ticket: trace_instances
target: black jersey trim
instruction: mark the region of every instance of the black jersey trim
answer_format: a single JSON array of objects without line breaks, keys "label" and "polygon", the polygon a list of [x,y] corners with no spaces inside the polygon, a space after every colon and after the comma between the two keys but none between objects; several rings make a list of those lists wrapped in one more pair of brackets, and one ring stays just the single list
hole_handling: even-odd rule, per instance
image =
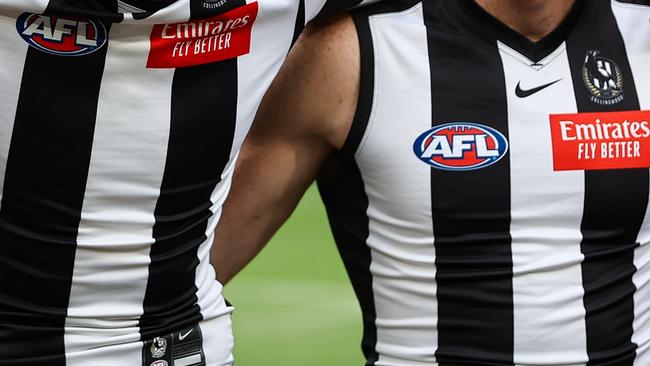
[{"label": "black jersey trim", "polygon": [[574,27],[581,15],[584,4],[587,0],[577,0],[570,12],[560,25],[552,32],[541,40],[534,42],[506,25],[486,11],[473,0],[457,0],[447,2],[459,21],[463,23],[477,35],[481,38],[491,43],[496,39],[507,45],[533,62],[539,62],[556,50],[565,40]]},{"label": "black jersey trim", "polygon": [[356,152],[365,134],[373,108],[375,81],[375,58],[373,41],[368,19],[369,16],[379,14],[404,11],[411,8],[421,2],[421,0],[399,0],[392,2],[385,3],[385,2],[355,10],[351,13],[356,28],[360,50],[360,87],[357,105],[352,125],[345,142],[341,150],[342,154],[354,155]]},{"label": "black jersey trim", "polygon": [[122,0],[122,2],[142,10],[145,12],[155,12],[168,6],[172,4],[178,0]]},{"label": "black jersey trim", "polygon": [[297,41],[300,35],[303,31],[305,27],[305,20],[306,16],[305,9],[305,0],[299,0],[299,6],[297,10],[296,19],[294,28],[294,32],[291,43],[292,48]]},{"label": "black jersey trim", "polygon": [[354,10],[353,13],[363,13],[367,16],[388,13],[395,13],[405,11],[413,7],[422,2],[422,0],[393,0],[389,1],[381,1],[377,3],[370,5],[364,6],[359,9]]},{"label": "black jersey trim", "polygon": [[[0,343],[0,364],[66,366],[65,353],[64,330],[72,284],[79,226],[90,162],[100,89],[108,44],[92,53],[77,57],[60,57],[30,47],[27,51],[12,135],[7,161],[0,213]],[[64,0],[51,0],[43,14],[54,15],[63,6]],[[86,2],[76,4],[82,9],[92,7]],[[110,31],[110,23],[106,23],[107,37]]]},{"label": "black jersey trim", "polygon": [[375,72],[374,57],[374,50],[372,37],[368,21],[368,17],[366,11],[358,11],[353,13],[353,19],[357,32],[360,51],[360,87],[356,110],[351,127],[345,142],[341,150],[342,154],[353,156],[364,136],[369,120],[373,106],[374,90],[374,76]]},{"label": "black jersey trim", "polygon": [[[513,278],[510,226],[511,219],[510,160],[507,154],[498,163],[482,169],[469,171],[448,171],[431,168],[431,196],[434,245],[436,252],[438,316],[438,347],[435,357],[441,366],[461,365],[513,365],[514,339]],[[471,122],[486,125],[499,131],[508,139],[508,112],[504,70],[496,39],[490,44],[483,42],[468,42],[466,33],[458,32],[451,33],[441,25],[446,15],[440,8],[444,2],[424,1],[423,6],[427,35],[432,95],[432,127],[454,122]]]},{"label": "black jersey trim", "polygon": [[325,164],[318,178],[318,187],[327,211],[329,221],[334,238],[360,305],[363,318],[363,335],[361,347],[366,360],[365,366],[374,366],[378,359],[378,354],[376,350],[377,339],[376,312],[373,288],[373,278],[370,268],[372,260],[371,250],[367,244],[367,240],[369,236],[369,220],[367,213],[369,203],[361,173],[353,156],[337,154]]},{"label": "black jersey trim", "polygon": [[[168,148],[160,195],[154,211],[155,221],[153,232],[155,242],[151,248],[148,281],[144,299],[144,313],[139,322],[141,336],[143,340],[162,335],[190,326],[203,319],[198,305],[197,288],[195,282],[196,269],[199,264],[198,249],[207,239],[206,233],[209,219],[213,216],[211,195],[218,183],[230,157],[236,127],[238,84],[237,58],[219,62],[176,69],[172,80],[171,116]],[[204,8],[193,2],[191,19],[209,16]],[[245,5],[245,0],[239,0],[238,4],[229,1],[228,5],[233,7]]]},{"label": "black jersey trim", "polygon": [[646,6],[650,6],[650,0],[613,0],[617,3],[628,4]]},{"label": "black jersey trim", "polygon": [[[582,276],[586,314],[587,351],[589,356],[589,365],[607,365],[633,366],[637,345],[632,342],[634,311],[634,294],[636,289],[632,279],[635,272],[634,257],[638,235],[647,210],[650,182],[648,169],[613,170],[585,171],[585,182],[584,211],[581,226],[582,235],[581,250],[585,257],[582,266]],[[578,110],[584,112],[639,110],[640,106],[623,39],[618,28],[609,0],[591,0],[585,7],[585,15],[567,41],[567,48]],[[623,77],[623,100],[607,106],[595,103],[583,79],[583,69],[587,53],[595,51],[620,67]]]},{"label": "black jersey trim", "polygon": [[362,0],[327,0],[316,17],[320,17],[327,16],[352,8],[356,6],[362,2]]},{"label": "black jersey trim", "polygon": [[374,93],[374,54],[372,37],[369,26],[367,12],[357,11],[352,14],[358,37],[360,49],[360,92],[357,108],[350,132],[342,149],[326,163],[318,179],[320,193],[326,207],[331,228],[340,253],[360,304],[363,316],[363,327],[362,350],[366,360],[366,366],[372,366],[378,361],[378,354],[376,350],[377,337],[375,301],[372,288],[373,278],[370,271],[371,259],[371,251],[367,244],[369,233],[369,219],[366,212],[369,205],[362,176],[354,157],[356,151],[365,133],[371,110]]}]

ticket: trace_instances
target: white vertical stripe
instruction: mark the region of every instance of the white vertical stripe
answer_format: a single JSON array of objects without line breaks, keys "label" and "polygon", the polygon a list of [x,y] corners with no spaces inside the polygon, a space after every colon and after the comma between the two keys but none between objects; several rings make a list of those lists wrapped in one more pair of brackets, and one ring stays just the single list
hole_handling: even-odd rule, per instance
[{"label": "white vertical stripe", "polygon": [[222,289],[222,285],[216,281],[216,273],[210,262],[210,252],[214,238],[215,229],[222,213],[223,203],[226,198],[232,182],[234,164],[230,163],[226,168],[222,174],[222,179],[213,192],[211,198],[213,204],[211,208],[212,216],[209,220],[206,231],[207,240],[199,246],[197,255],[199,260],[199,263],[196,270],[195,283],[198,290],[197,295],[202,314],[205,319],[223,315],[231,312],[232,308],[225,306],[225,302],[221,294]]},{"label": "white vertical stripe", "polygon": [[[633,74],[641,109],[650,111],[650,7],[612,2],[612,8],[624,41],[629,61]],[[637,345],[637,357],[634,364],[638,366],[645,366],[650,365],[650,216],[647,211],[638,238],[640,246],[635,252],[634,263],[637,271],[633,277],[633,282],[637,290],[634,297],[635,313],[633,324],[633,331],[632,342]]]},{"label": "white vertical stripe", "polygon": [[0,59],[0,173],[0,200],[1,200],[3,192],[7,161],[13,129],[19,96],[24,65],[28,48],[28,44],[21,38],[16,29],[16,19],[10,17],[0,16],[0,48],[4,51]]},{"label": "white vertical stripe", "polygon": [[65,337],[68,366],[85,365],[90,356],[94,365],[131,365],[141,358],[140,347],[127,348],[131,351],[113,352],[110,346],[101,351],[98,347],[139,341],[138,317],[143,313],[143,300],[147,284],[150,246],[153,242],[152,229],[155,222],[154,213],[164,169],[169,133],[171,88],[174,69],[146,69],[151,26],[139,27],[116,24],[111,29],[105,68],[100,91],[93,147],[79,230]]},{"label": "white vertical stripe", "polygon": [[[513,269],[514,339],[514,363],[519,364],[561,364],[587,362],[587,358],[581,268],[583,257],[580,247],[582,237],[580,229],[584,200],[584,179],[582,171],[557,172],[553,171],[553,160],[548,111],[571,113],[577,112],[569,63],[564,44],[542,62],[546,66],[539,70],[533,68],[511,49],[499,43],[505,74],[508,108],[511,171],[511,226]],[[522,89],[531,89],[561,79],[557,83],[525,98],[515,96],[515,88],[519,82]]]},{"label": "white vertical stripe", "polygon": [[198,290],[197,294],[198,302],[204,322],[200,324],[203,334],[204,355],[208,366],[215,366],[230,365],[233,361],[232,349],[233,345],[230,317],[233,308],[227,305],[222,294],[222,286],[216,279],[216,273],[210,262],[210,252],[214,238],[214,231],[221,216],[223,203],[231,185],[234,165],[232,161],[222,173],[222,179],[212,194],[211,200],[214,204],[211,208],[213,215],[209,220],[206,232],[207,240],[200,245],[197,255],[200,262],[196,268],[195,283]]},{"label": "white vertical stripe", "polygon": [[364,139],[357,153],[357,162],[361,171],[368,200],[369,233],[368,244],[371,248],[373,289],[376,313],[378,366],[410,364],[432,364],[437,346],[437,328],[436,273],[431,201],[430,167],[419,160],[412,151],[413,142],[422,133],[431,128],[431,92],[429,70],[426,33],[421,4],[404,12],[371,16],[369,20],[375,53],[375,101]]}]

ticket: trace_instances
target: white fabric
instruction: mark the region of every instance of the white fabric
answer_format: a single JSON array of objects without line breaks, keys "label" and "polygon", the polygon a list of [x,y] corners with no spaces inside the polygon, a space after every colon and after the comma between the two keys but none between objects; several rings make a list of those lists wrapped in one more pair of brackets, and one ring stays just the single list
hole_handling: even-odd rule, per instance
[{"label": "white fabric", "polygon": [[360,167],[368,199],[369,237],[367,242],[371,249],[373,286],[376,314],[378,366],[390,366],[405,365],[406,360],[417,360],[421,362],[435,361],[437,316],[435,255],[430,190],[430,168],[416,159],[412,159],[412,143],[415,137],[431,126],[431,92],[427,49],[421,45],[426,44],[426,29],[423,22],[422,5],[418,5],[401,13],[373,15],[369,19],[375,55],[375,109],[372,111],[365,136],[357,152],[357,162]]}]

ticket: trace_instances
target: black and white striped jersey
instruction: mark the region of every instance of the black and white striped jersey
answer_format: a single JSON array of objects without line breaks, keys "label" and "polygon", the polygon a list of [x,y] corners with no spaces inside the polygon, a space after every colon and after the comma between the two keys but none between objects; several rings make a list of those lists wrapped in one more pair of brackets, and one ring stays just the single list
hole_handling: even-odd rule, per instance
[{"label": "black and white striped jersey", "polygon": [[362,345],[369,365],[383,366],[466,365],[585,365],[650,366],[650,216],[648,212],[650,149],[650,1],[579,0],[560,28],[535,44],[496,20],[471,0],[394,1],[354,13],[361,46],[362,84],[357,114],[344,149],[325,168],[319,182],[335,237],[361,305],[365,327]]},{"label": "black and white striped jersey", "polygon": [[0,0],[0,365],[107,366],[225,365],[231,362],[230,306],[226,304],[208,259],[211,241],[231,180],[235,160],[260,100],[305,22],[317,15],[361,3],[354,0]]}]

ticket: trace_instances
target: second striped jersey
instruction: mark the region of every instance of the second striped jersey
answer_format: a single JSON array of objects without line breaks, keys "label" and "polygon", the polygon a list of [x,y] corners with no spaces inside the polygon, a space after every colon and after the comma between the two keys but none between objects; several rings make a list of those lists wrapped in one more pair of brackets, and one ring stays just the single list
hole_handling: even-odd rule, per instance
[{"label": "second striped jersey", "polygon": [[0,365],[113,366],[230,365],[232,341],[229,316],[232,309],[225,301],[208,259],[214,230],[230,185],[234,164],[259,102],[305,22],[319,15],[355,5],[361,1],[287,0],[0,0]]},{"label": "second striped jersey", "polygon": [[551,34],[535,44],[504,25],[471,0],[426,0],[377,5],[354,14],[361,47],[361,93],[356,117],[346,144],[337,158],[325,168],[319,182],[335,237],[361,305],[365,327],[362,344],[370,366],[477,365],[587,365],[650,366],[650,217],[648,213],[650,146],[650,5],[647,1],[578,0],[565,21]]}]

